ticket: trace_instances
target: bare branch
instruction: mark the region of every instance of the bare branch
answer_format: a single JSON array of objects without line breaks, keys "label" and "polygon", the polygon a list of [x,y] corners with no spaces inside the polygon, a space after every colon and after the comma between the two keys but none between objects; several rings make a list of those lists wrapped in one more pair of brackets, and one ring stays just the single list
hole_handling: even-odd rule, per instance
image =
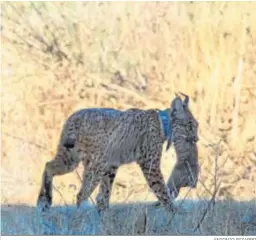
[{"label": "bare branch", "polygon": [[203,213],[202,216],[197,225],[194,229],[194,231],[195,233],[198,229],[200,232],[200,227],[209,209],[212,204],[214,205],[215,201],[215,197],[218,190],[221,184],[222,183],[219,183],[213,194],[212,198],[211,199],[208,203],[208,204]]}]

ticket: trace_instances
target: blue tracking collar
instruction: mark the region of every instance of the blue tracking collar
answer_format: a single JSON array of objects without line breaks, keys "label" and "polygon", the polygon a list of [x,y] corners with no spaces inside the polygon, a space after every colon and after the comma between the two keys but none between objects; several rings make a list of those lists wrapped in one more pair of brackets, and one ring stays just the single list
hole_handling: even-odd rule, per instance
[{"label": "blue tracking collar", "polygon": [[167,138],[171,137],[172,131],[171,126],[171,122],[169,118],[168,112],[165,110],[159,110],[159,114],[163,124],[165,137]]},{"label": "blue tracking collar", "polygon": [[[160,110],[158,111],[163,124],[164,132],[165,137],[168,138],[171,136],[172,132],[171,127],[171,123],[168,114],[169,113],[165,110]],[[121,111],[116,109],[108,108],[88,108],[90,109],[86,109],[86,111],[90,111],[95,112],[100,111],[104,112],[113,117],[118,115],[123,112]]]}]

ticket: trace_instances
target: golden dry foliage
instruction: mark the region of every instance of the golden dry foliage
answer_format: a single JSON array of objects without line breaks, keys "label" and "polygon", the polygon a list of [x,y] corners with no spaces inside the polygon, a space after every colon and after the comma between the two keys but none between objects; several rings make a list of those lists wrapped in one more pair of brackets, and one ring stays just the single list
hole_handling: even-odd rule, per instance
[{"label": "golden dry foliage", "polygon": [[[2,192],[2,203],[13,203],[22,202],[35,204],[41,181],[41,176],[45,162],[53,158],[59,138],[61,127],[68,115],[77,109],[91,107],[111,107],[122,109],[131,107],[150,108],[167,108],[176,91],[184,92],[191,97],[191,107],[200,124],[200,133],[199,151],[201,168],[200,181],[197,189],[190,192],[188,197],[199,198],[210,197],[217,180],[222,182],[216,198],[232,198],[240,200],[255,199],[256,162],[256,3],[252,2],[90,2],[6,2],[1,4],[2,12],[1,41],[2,69],[1,85],[2,101],[2,165],[1,170]],[[118,202],[154,199],[153,194],[149,193],[145,180],[135,164],[120,168],[111,201]],[[74,201],[80,183],[77,172],[55,179],[56,190],[59,194],[54,194],[54,203]],[[166,180],[170,173],[175,157],[173,150],[163,155],[162,169]]]}]

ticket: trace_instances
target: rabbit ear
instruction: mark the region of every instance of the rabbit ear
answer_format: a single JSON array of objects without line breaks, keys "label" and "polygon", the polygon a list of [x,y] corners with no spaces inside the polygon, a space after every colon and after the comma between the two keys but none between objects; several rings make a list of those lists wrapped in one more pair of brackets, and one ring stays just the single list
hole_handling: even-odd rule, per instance
[{"label": "rabbit ear", "polygon": [[189,96],[181,92],[178,92],[185,97],[184,102],[183,103],[184,107],[188,107],[189,101]]},{"label": "rabbit ear", "polygon": [[175,114],[174,113],[183,111],[183,104],[182,99],[178,95],[176,92],[175,95],[176,96],[172,102],[171,103],[170,110],[171,108],[171,114]]},{"label": "rabbit ear", "polygon": [[187,120],[188,118],[187,109],[188,99],[189,101],[188,96],[186,97],[185,95],[185,98],[184,103],[181,98],[181,97],[176,94],[176,97],[172,100],[170,108],[170,117],[182,120]]}]

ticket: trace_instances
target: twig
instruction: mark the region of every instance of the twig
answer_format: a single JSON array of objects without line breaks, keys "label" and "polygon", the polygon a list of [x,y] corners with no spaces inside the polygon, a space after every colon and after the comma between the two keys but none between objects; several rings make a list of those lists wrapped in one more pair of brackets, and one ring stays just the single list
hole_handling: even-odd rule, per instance
[{"label": "twig", "polygon": [[199,180],[198,180],[207,192],[211,195],[212,193],[207,187],[204,183],[203,181]]},{"label": "twig", "polygon": [[[217,182],[218,178],[217,180],[218,172],[218,161],[219,153],[220,145],[222,141],[222,138],[217,145],[216,147],[215,162],[215,166],[214,181],[214,193],[216,194],[218,190],[217,187]],[[215,199],[214,197],[214,203],[212,204],[215,204]]]},{"label": "twig", "polygon": [[68,98],[59,100],[55,100],[47,102],[42,102],[38,104],[37,103],[37,107],[45,106],[50,105],[55,105],[64,103],[73,101],[76,102],[81,101],[77,98],[73,97],[72,98]]},{"label": "twig", "polygon": [[[220,141],[216,144],[210,145],[215,151],[215,159],[214,178],[214,192],[213,192],[211,200],[209,201],[207,206],[204,211],[201,218],[198,223],[194,230],[195,233],[198,229],[200,232],[200,227],[207,213],[210,206],[213,205],[213,206],[215,205],[215,201],[216,195],[220,187],[221,183],[220,181],[218,185],[217,183],[218,179],[217,180],[218,172],[218,163],[219,151],[219,147],[222,141],[222,139],[220,139]],[[200,181],[200,182],[205,189],[209,192],[210,192],[208,188],[206,187],[204,183]]]},{"label": "twig", "polygon": [[135,226],[134,233],[137,235],[142,235],[147,233],[147,226],[148,228],[147,219],[148,221],[147,214],[147,209],[144,209],[143,214],[142,212],[143,216],[141,218],[139,217],[136,222],[135,220],[135,224],[134,228]]},{"label": "twig", "polygon": [[238,139],[237,138],[238,130],[239,110],[240,100],[240,95],[242,80],[243,62],[243,60],[241,56],[238,63],[237,76],[235,79],[234,84],[234,99],[235,103],[233,113],[233,118],[232,135],[232,144],[234,144],[234,140]]},{"label": "twig", "polygon": [[[97,211],[97,212],[99,215],[100,217],[100,213],[95,202],[92,198],[91,195],[89,198],[93,205]],[[76,174],[82,184],[82,179],[79,174],[77,170],[76,171],[75,170]]]},{"label": "twig", "polygon": [[35,35],[31,35],[40,42],[47,47],[49,46],[49,44],[43,37],[39,35],[29,22],[22,14],[22,13],[19,12],[13,4],[9,3],[8,2],[9,7],[10,5],[11,7],[16,13],[19,17],[25,21],[27,25],[30,29]]},{"label": "twig", "polygon": [[208,204],[203,213],[202,216],[197,225],[194,229],[193,231],[196,232],[198,229],[200,232],[200,227],[208,211],[208,210],[212,204],[213,203],[215,202],[215,197],[219,188],[221,184],[221,182],[220,182],[215,190],[211,199],[208,203]]},{"label": "twig", "polygon": [[[189,194],[192,189],[191,186],[186,193],[180,204],[176,207],[176,209],[173,214],[171,218],[167,224],[168,225],[171,223],[175,216],[178,211],[179,208],[182,207],[182,206]],[[195,179],[194,180],[195,182]]]},{"label": "twig", "polygon": [[3,133],[2,134],[17,140],[24,142],[28,144],[33,145],[41,149],[47,150],[45,149],[47,149],[46,147],[39,144],[35,143],[31,141],[28,141],[20,137],[15,136],[5,132]]},{"label": "twig", "polygon": [[[101,214],[97,207],[96,203],[94,201],[91,197],[91,195],[89,198],[92,203],[93,207],[94,206],[99,217],[101,218]],[[106,227],[103,221],[103,217],[102,219],[102,225],[104,226],[99,225],[100,230],[107,233],[107,234],[111,234],[104,228]],[[82,179],[79,174],[77,170],[75,172],[81,183],[82,183]]]},{"label": "twig", "polygon": [[64,202],[65,206],[68,207],[68,205],[63,195],[59,190],[58,188],[54,186],[54,185],[53,183],[53,187],[55,191],[59,194]]}]

